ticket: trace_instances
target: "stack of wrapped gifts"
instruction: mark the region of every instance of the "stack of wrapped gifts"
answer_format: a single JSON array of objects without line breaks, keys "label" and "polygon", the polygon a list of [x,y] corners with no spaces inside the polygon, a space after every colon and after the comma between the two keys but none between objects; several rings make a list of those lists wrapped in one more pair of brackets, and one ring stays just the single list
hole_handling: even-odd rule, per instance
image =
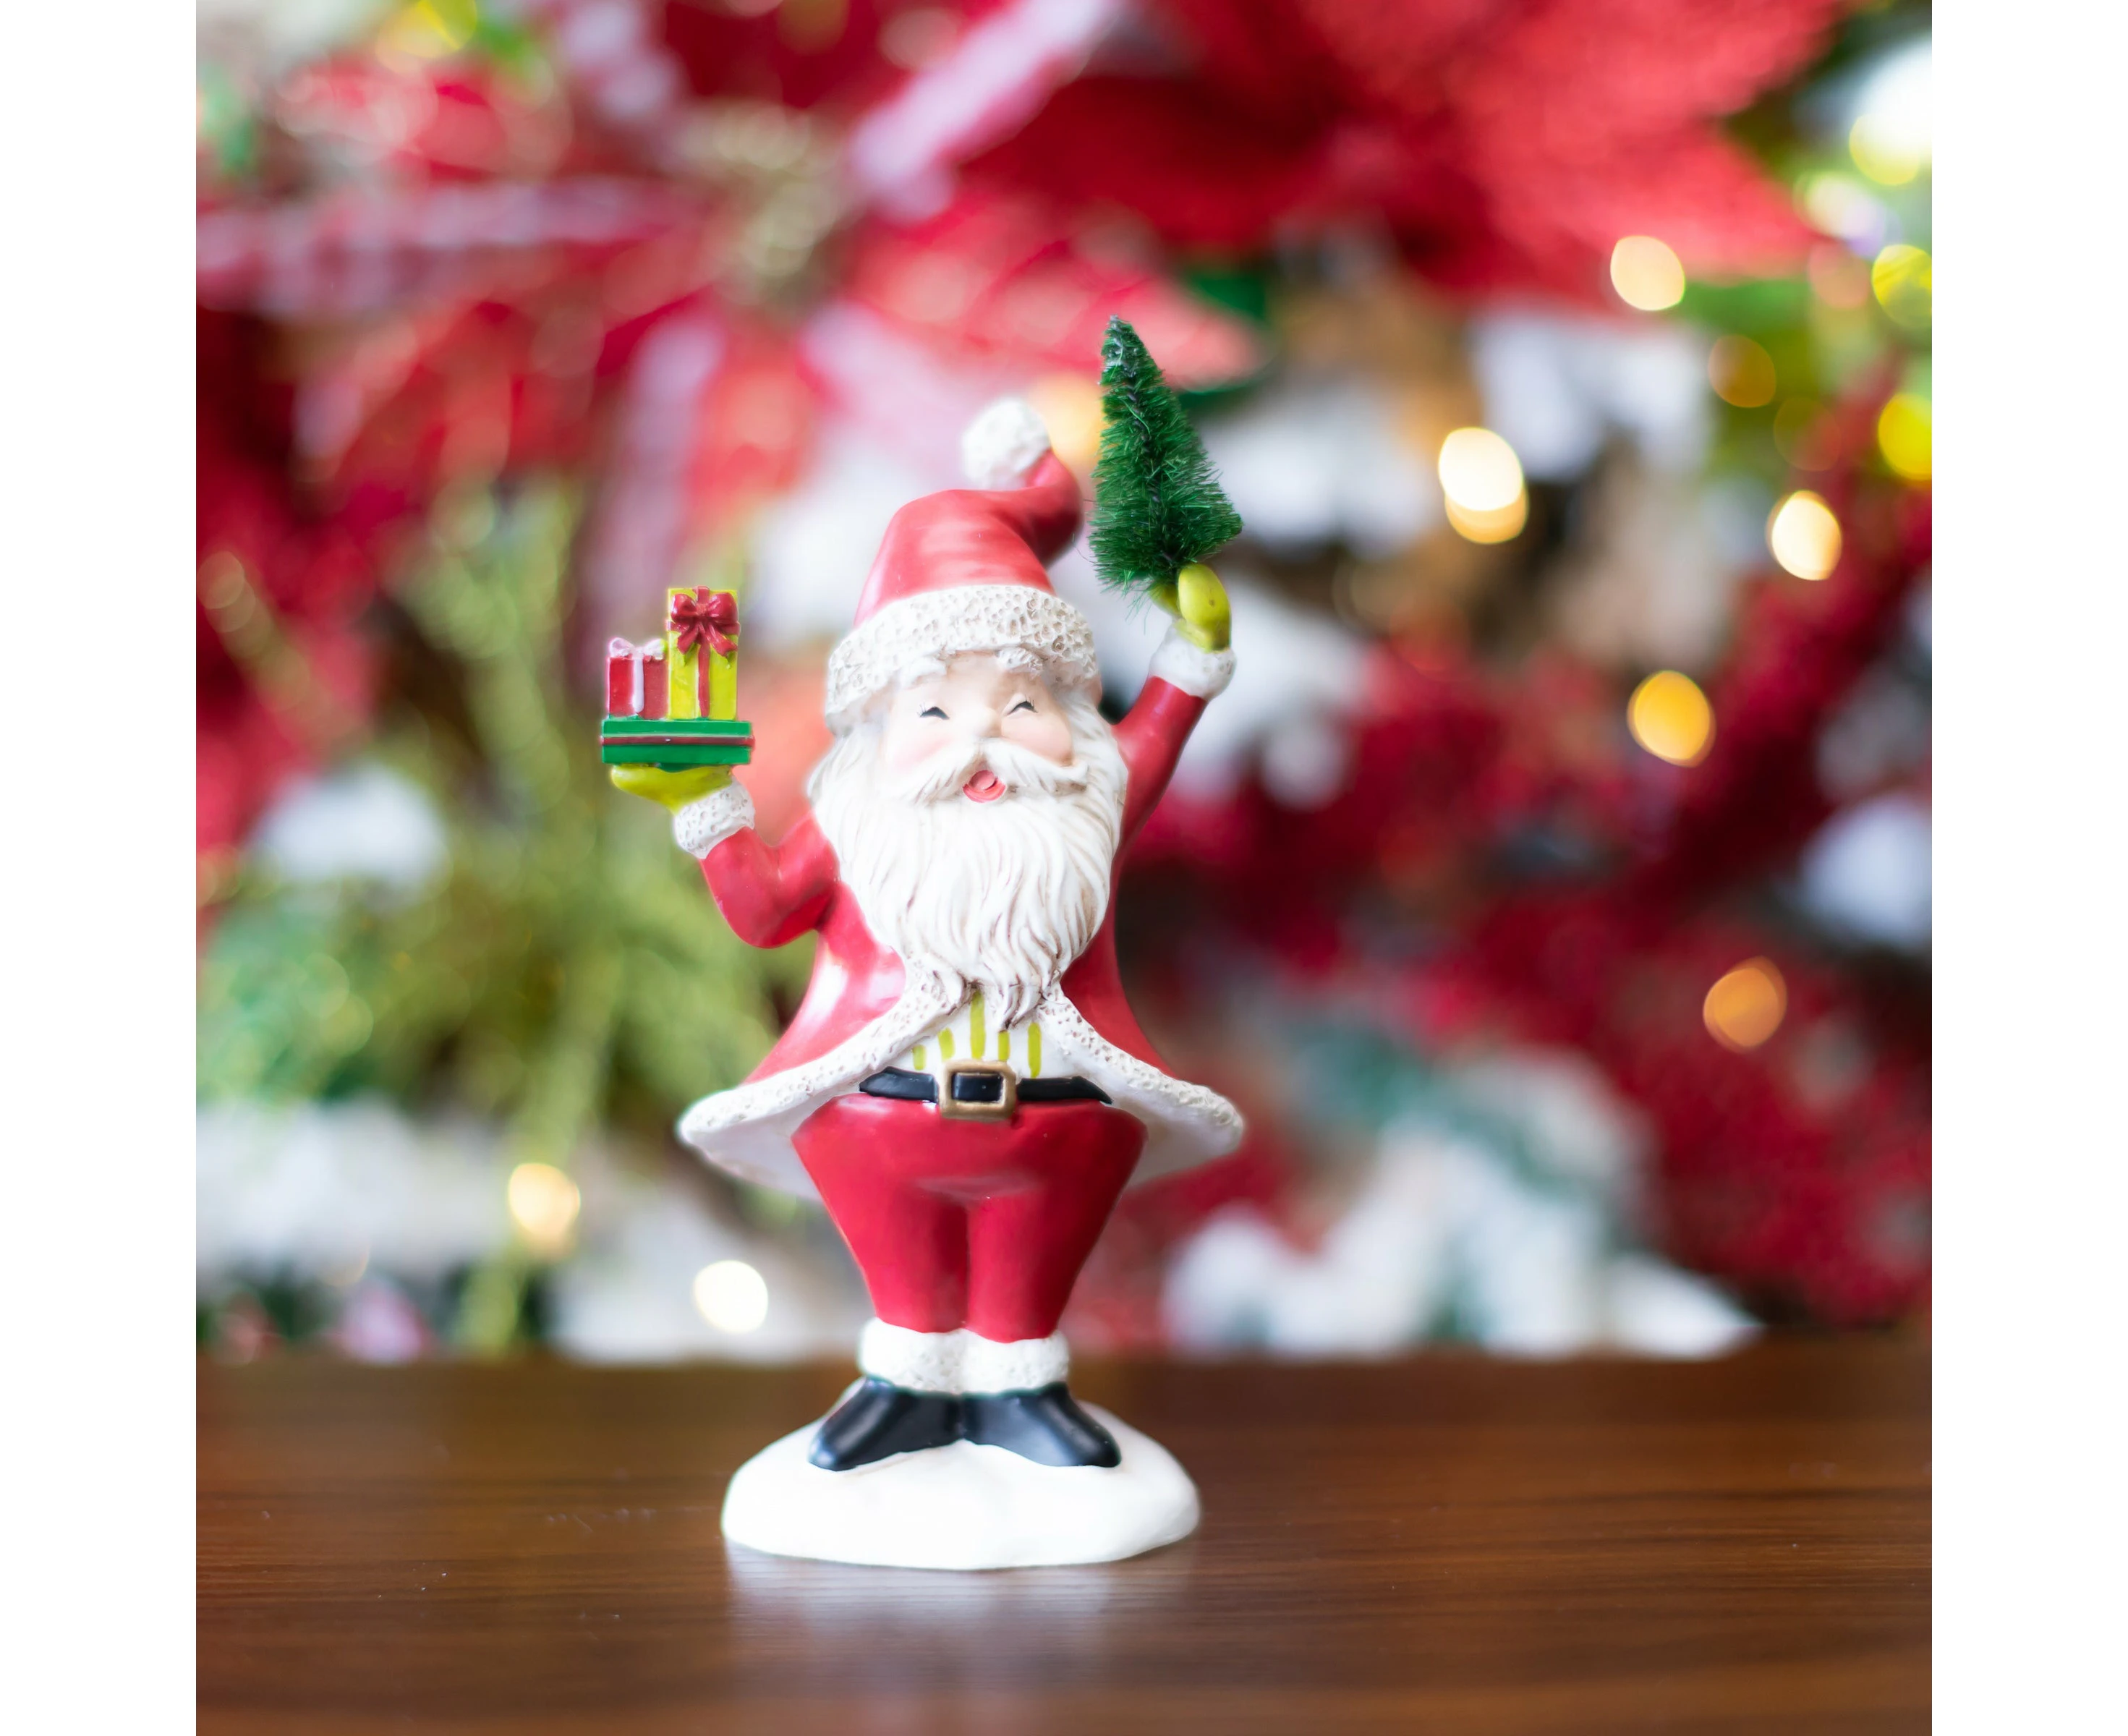
[{"label": "stack of wrapped gifts", "polygon": [[608,643],[606,706],[600,737],[601,762],[610,764],[652,764],[665,769],[748,763],[753,747],[752,724],[735,718],[738,613],[734,592],[683,587],[668,590],[666,631],[662,637],[638,645],[617,637]]}]

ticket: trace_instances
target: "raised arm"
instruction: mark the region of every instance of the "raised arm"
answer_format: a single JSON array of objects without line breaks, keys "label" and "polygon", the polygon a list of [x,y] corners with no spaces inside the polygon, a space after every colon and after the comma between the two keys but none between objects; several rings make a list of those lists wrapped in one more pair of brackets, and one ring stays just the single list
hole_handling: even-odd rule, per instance
[{"label": "raised arm", "polygon": [[667,771],[647,764],[612,767],[611,780],[619,788],[658,802],[672,811],[676,842],[702,863],[705,881],[722,913],[739,937],[756,946],[777,947],[819,925],[836,880],[833,851],[809,815],[779,846],[767,846],[753,830],[754,811],[749,793],[721,767]]},{"label": "raised arm", "polygon": [[1232,677],[1235,660],[1231,649],[1205,650],[1172,627],[1155,653],[1145,686],[1127,716],[1116,725],[1115,736],[1129,773],[1121,842],[1127,844],[1151,814],[1169,782],[1185,744],[1209,700],[1224,690]]},{"label": "raised arm", "polygon": [[675,841],[701,861],[706,883],[727,921],[743,940],[760,947],[777,947],[819,925],[835,881],[834,854],[809,814],[777,847],[765,844],[753,827],[754,812],[749,792],[734,781],[674,810]]},{"label": "raised arm", "polygon": [[778,947],[820,925],[835,882],[834,854],[810,813],[776,848],[765,844],[752,825],[750,801],[746,823],[710,845],[701,857],[706,882],[722,913],[740,939],[759,947]]}]

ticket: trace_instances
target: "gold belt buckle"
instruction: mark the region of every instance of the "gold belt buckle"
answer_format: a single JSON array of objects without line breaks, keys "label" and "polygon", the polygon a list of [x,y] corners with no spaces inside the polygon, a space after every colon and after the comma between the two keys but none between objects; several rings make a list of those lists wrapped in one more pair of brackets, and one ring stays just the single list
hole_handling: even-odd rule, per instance
[{"label": "gold belt buckle", "polygon": [[[938,1110],[941,1119],[1001,1121],[1010,1120],[1017,1107],[1016,1078],[1008,1063],[985,1059],[960,1058],[944,1061],[939,1075]],[[954,1079],[964,1073],[995,1076],[1001,1080],[999,1099],[992,1103],[956,1100],[952,1089]]]}]

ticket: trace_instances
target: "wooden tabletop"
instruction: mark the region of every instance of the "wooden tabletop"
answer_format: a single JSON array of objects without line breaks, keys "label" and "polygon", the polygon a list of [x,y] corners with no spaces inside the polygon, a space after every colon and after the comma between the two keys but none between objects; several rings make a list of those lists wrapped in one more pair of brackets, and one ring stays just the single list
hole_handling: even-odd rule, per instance
[{"label": "wooden tabletop", "polygon": [[1446,1356],[1364,1365],[1086,1366],[1073,1383],[1173,1449],[1199,1483],[1205,1520],[1184,1543],[1114,1566],[960,1576],[789,1562],[725,1546],[717,1521],[727,1476],[751,1452],[825,1409],[847,1370],[601,1370],[545,1363],[386,1369],[294,1359],[199,1372],[199,1727],[206,1733],[685,1733],[1329,1731],[1836,1733],[1925,1729],[1928,1694],[1928,1361],[1908,1344],[1851,1340],[1774,1343],[1717,1363],[1509,1363]]}]

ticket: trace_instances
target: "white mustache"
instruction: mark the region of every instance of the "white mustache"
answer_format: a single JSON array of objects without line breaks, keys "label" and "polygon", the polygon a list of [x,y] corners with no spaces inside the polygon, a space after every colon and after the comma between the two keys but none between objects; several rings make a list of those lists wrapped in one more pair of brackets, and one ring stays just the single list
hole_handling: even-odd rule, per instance
[{"label": "white mustache", "polygon": [[1089,775],[1087,765],[1078,758],[1062,766],[1002,737],[948,744],[914,768],[886,782],[886,793],[911,802],[936,802],[958,795],[967,782],[986,768],[1005,785],[1009,794],[1026,790],[1053,796],[1085,788]]}]

